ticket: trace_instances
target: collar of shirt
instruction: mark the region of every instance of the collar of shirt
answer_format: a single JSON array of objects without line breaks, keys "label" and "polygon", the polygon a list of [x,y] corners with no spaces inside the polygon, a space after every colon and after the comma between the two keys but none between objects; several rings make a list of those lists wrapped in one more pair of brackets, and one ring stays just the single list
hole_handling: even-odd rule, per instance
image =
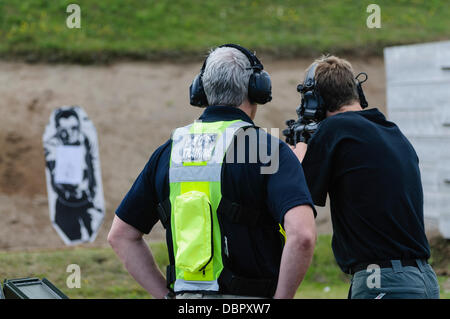
[{"label": "collar of shirt", "polygon": [[376,122],[382,124],[382,123],[386,123],[386,119],[383,113],[382,113],[377,109],[379,108],[370,108],[372,109],[367,109],[359,111],[352,111],[342,112],[332,116],[325,119],[326,120],[329,118],[334,118],[335,116],[339,117],[343,116],[344,117],[350,117],[358,115],[370,120],[371,121]]},{"label": "collar of shirt", "polygon": [[393,123],[388,121],[382,112],[381,112],[376,108],[371,108],[373,109],[369,109],[357,112],[358,113],[367,119],[375,123],[382,124],[380,125],[387,126],[391,126],[394,124]]},{"label": "collar of shirt", "polygon": [[384,120],[386,119],[384,115],[377,109],[379,108],[371,108],[373,109],[368,109],[360,111],[358,111],[360,114],[368,118],[371,118],[379,120]]},{"label": "collar of shirt", "polygon": [[250,118],[245,112],[236,107],[228,106],[208,106],[203,113],[198,119],[206,122],[225,121],[242,120],[251,124],[254,125],[253,121]]}]

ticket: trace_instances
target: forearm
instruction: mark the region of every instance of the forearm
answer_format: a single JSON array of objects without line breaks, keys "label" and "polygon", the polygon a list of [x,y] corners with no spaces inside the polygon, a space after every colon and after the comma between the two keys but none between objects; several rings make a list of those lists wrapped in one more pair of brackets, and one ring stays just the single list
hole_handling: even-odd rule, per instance
[{"label": "forearm", "polygon": [[307,149],[307,144],[303,143],[304,142],[299,142],[294,146],[290,146],[296,156],[300,162],[300,164],[303,160],[305,156]]},{"label": "forearm", "polygon": [[293,298],[307,271],[312,259],[314,250],[314,244],[309,243],[307,244],[302,244],[301,242],[287,239],[282,255],[278,283],[276,292],[274,298],[283,299]]},{"label": "forearm", "polygon": [[156,298],[163,298],[168,292],[166,285],[166,281],[164,277],[157,266],[149,248],[143,239],[132,240],[128,239],[119,240],[111,245],[128,271],[137,282],[153,296]]},{"label": "forearm", "polygon": [[311,262],[313,254],[316,238],[316,233],[313,209],[308,204],[291,208],[284,216],[284,224],[286,235],[286,243],[282,254],[277,289],[274,298],[294,298],[297,289],[304,277]]}]

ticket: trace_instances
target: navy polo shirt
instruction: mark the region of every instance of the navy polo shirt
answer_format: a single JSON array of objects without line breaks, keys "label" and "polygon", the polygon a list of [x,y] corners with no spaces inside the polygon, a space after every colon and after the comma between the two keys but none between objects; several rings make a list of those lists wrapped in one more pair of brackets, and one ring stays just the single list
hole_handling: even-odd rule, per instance
[{"label": "navy polo shirt", "polygon": [[422,183],[418,164],[419,160],[413,147],[395,124],[386,120],[383,114],[376,109],[361,111],[340,113],[322,121],[317,132],[310,140],[306,154],[302,164],[315,204],[321,206],[325,205],[327,192],[330,198],[333,233],[332,245],[336,261],[344,272],[348,272],[351,266],[361,263],[373,263],[395,259],[429,259],[430,251],[424,228]]},{"label": "navy polo shirt", "polygon": [[[315,212],[313,204],[306,182],[301,165],[289,146],[277,138],[276,142],[279,152],[279,162],[278,169],[272,174],[261,174],[261,167],[271,163],[240,163],[236,161],[225,162],[222,166],[222,178],[221,185],[222,196],[239,204],[259,209],[273,221],[265,227],[251,227],[241,224],[233,224],[225,222],[220,226],[227,237],[227,245],[233,269],[236,275],[254,278],[265,277],[272,277],[278,275],[283,245],[280,236],[278,223],[283,224],[285,213],[296,206],[305,205],[311,206]],[[117,216],[143,233],[149,233],[159,219],[156,208],[157,204],[169,197],[169,167],[171,147],[171,139],[155,151],[116,211]],[[206,122],[241,120],[253,124],[252,120],[240,109],[227,106],[208,106],[199,119]],[[263,139],[257,138],[258,142],[267,138],[268,154],[272,152],[269,140],[274,138],[261,129],[256,128],[258,135],[263,133]],[[246,143],[246,158],[251,149]]]}]

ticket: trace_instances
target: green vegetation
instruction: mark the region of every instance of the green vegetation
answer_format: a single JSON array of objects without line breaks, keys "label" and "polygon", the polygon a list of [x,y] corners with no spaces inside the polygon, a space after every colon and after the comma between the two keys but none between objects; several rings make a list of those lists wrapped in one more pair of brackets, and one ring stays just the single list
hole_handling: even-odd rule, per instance
[{"label": "green vegetation", "polygon": [[[70,298],[150,298],[149,294],[127,273],[111,248],[68,248],[63,250],[26,252],[0,252],[0,280],[27,277],[47,278]],[[68,288],[66,284],[67,277],[71,274],[65,271],[70,264],[76,264],[80,266],[81,274],[81,288]],[[168,264],[166,245],[162,243],[151,244],[152,251],[161,269]]]},{"label": "green vegetation", "polygon": [[[369,29],[366,25],[367,14],[366,9],[373,0],[343,0],[339,1],[321,0],[241,0],[237,1],[207,0],[110,0],[106,1],[70,0],[49,1],[45,0],[10,0],[0,2],[0,58],[20,58],[32,61],[104,62],[119,58],[144,59],[189,59],[204,54],[208,48],[227,42],[236,42],[261,52],[279,57],[306,56],[323,52],[361,54],[382,54],[382,48],[389,45],[449,39],[450,19],[450,7],[446,0],[376,0],[381,9],[381,29]],[[67,5],[75,2],[81,6],[81,29],[70,29],[66,27]]]},{"label": "green vegetation", "polygon": [[[63,250],[27,252],[0,252],[0,279],[24,277],[46,277],[71,298],[146,298],[150,297],[134,280],[125,270],[112,250],[108,248],[71,248]],[[336,264],[331,249],[331,235],[321,235],[318,239],[312,264],[296,296],[298,298],[346,298],[349,286],[349,276],[342,273]],[[78,264],[81,269],[81,288],[68,289],[66,285],[67,276],[71,275],[65,271],[69,264]],[[165,271],[165,266],[169,263],[165,243],[151,243],[150,246],[160,268]],[[450,280],[448,276],[448,258],[446,262],[447,276],[439,276],[439,280],[442,286]],[[450,298],[450,291],[441,289],[441,298]],[[440,254],[435,249],[433,253]]]},{"label": "green vegetation", "polygon": [[344,274],[340,269],[336,263],[331,248],[331,235],[319,235],[317,241],[312,262],[310,267],[296,295],[296,298],[347,298],[351,276]]}]

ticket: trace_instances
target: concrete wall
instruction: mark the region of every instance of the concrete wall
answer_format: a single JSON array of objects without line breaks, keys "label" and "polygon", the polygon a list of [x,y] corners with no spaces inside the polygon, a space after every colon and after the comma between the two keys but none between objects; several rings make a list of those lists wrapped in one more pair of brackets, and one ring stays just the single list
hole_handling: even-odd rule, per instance
[{"label": "concrete wall", "polygon": [[435,224],[443,236],[450,239],[450,41],[385,48],[384,52],[387,84],[387,110],[389,119],[396,123],[413,145],[419,157],[424,193],[424,214],[428,223]]}]

